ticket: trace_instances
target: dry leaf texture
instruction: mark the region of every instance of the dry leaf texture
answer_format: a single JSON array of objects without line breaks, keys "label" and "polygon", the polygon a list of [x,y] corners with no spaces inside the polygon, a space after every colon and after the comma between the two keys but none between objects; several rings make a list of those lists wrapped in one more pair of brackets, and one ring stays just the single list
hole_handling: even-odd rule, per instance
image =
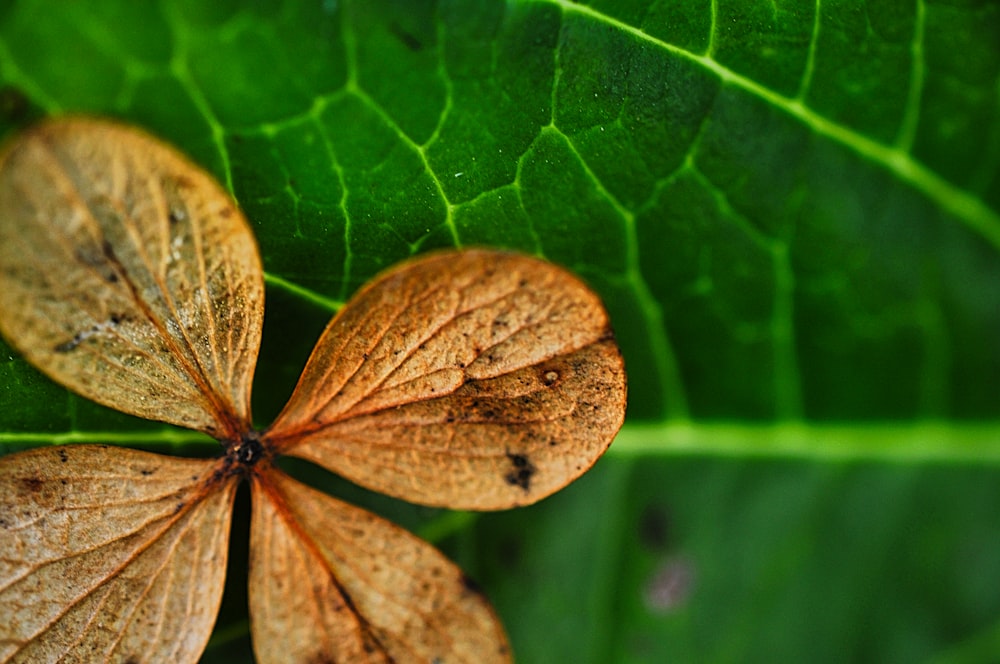
[{"label": "dry leaf texture", "polygon": [[209,638],[221,597],[227,556],[228,530],[236,478],[220,478],[215,470],[220,462],[181,459],[107,446],[62,446],[36,449],[0,458],[0,603],[5,618],[0,623],[0,661],[36,664],[46,662],[196,662]]},{"label": "dry leaf texture", "polygon": [[429,544],[377,516],[317,492],[274,470],[254,482],[251,554],[250,609],[256,657],[261,664],[292,662],[437,662],[453,664],[491,664],[511,661],[506,637],[488,602],[462,572]]},{"label": "dry leaf texture", "polygon": [[310,460],[367,487],[414,502],[455,508],[496,509],[531,503],[556,491],[586,471],[605,450],[623,422],[626,392],[623,364],[600,299],[578,279],[552,264],[518,254],[481,250],[426,255],[384,273],[357,294],[328,326],[312,354],[289,403],[265,437],[278,451]]},{"label": "dry leaf texture", "polygon": [[0,330],[32,363],[69,388],[121,411],[205,431],[223,442],[227,454],[216,461],[184,460],[100,445],[38,449],[0,459],[0,662],[195,662],[206,644],[221,598],[231,506],[238,477],[251,477],[253,491],[250,596],[254,648],[261,662],[509,662],[510,653],[502,628],[488,603],[462,573],[430,545],[368,512],[347,505],[289,479],[271,463],[282,452],[312,460],[362,485],[415,502],[458,508],[498,509],[537,501],[578,477],[603,453],[623,422],[626,393],[624,367],[599,298],[571,274],[542,260],[497,251],[469,250],[426,255],[381,274],[335,316],[319,341],[287,406],[268,432],[252,432],[248,400],[263,316],[263,277],[255,242],[238,209],[210,177],[172,149],[138,130],[107,122],[79,118],[49,121],[19,136],[0,157]]},{"label": "dry leaf texture", "polygon": [[237,438],[241,423],[249,420],[250,382],[259,345],[263,308],[263,277],[253,235],[234,203],[211,177],[173,149],[136,129],[103,121],[74,118],[45,122],[19,135],[0,158],[0,311],[0,330],[29,360],[55,380],[92,399],[125,412],[205,431],[219,438]]}]

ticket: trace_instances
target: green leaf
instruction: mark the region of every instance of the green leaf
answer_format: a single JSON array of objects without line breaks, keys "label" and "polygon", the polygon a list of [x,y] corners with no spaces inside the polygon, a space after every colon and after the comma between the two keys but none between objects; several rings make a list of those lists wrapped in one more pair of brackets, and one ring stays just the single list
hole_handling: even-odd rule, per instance
[{"label": "green leaf", "polygon": [[[1000,442],[1000,8],[991,2],[650,2],[639,0],[492,2],[485,0],[224,2],[95,0],[60,4],[25,0],[0,4],[0,132],[8,133],[43,115],[80,112],[114,116],[146,127],[177,145],[218,176],[247,212],[261,245],[268,288],[264,344],[255,384],[255,416],[263,426],[278,412],[329,315],[378,270],[414,253],[445,246],[486,244],[520,249],[562,263],[586,278],[606,299],[628,365],[631,403],[626,428],[594,475],[531,510],[472,518],[406,508],[359,492],[355,499],[431,535],[488,583],[523,661],[691,661],[810,660],[824,643],[831,659],[985,661],[1000,659],[997,596],[963,586],[996,587],[996,530],[990,517]],[[0,341],[0,451],[39,444],[97,440],[215,453],[203,437],[107,411],[50,384]],[[640,591],[662,565],[694,568],[690,599],[663,613],[644,605]],[[688,524],[653,554],[636,541],[634,523],[649,502]],[[223,657],[230,635],[246,648],[238,600],[208,653]],[[507,535],[522,542],[517,566],[503,562]],[[947,528],[913,525],[928,508]],[[357,490],[324,476],[324,486],[349,494]],[[928,462],[967,463],[935,471]],[[865,596],[884,589],[885,602]]]},{"label": "green leaf", "polygon": [[996,554],[1000,531],[995,515],[1000,489],[995,470],[772,461],[654,458],[639,464],[604,464],[550,500],[525,510],[484,516],[476,523],[477,570],[501,608],[509,608],[511,640],[527,662],[613,663],[686,662],[992,662],[1000,652],[1000,558]]}]

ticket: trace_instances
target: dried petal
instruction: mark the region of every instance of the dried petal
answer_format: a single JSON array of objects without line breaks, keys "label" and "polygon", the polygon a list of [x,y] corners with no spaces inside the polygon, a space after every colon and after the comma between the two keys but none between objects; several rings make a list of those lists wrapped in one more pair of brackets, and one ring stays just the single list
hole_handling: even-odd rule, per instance
[{"label": "dried petal", "polygon": [[346,504],[310,488],[272,468],[254,478],[249,595],[254,650],[260,664],[291,662],[439,662],[479,664],[510,662],[509,648],[503,630],[485,598],[459,569],[428,544],[400,528],[364,510]]},{"label": "dried petal", "polygon": [[253,234],[232,200],[209,175],[170,147],[138,130],[106,121],[74,118],[48,121],[18,136],[0,159],[0,330],[11,344],[55,380],[89,398],[128,413],[198,429],[222,438],[236,438],[249,420],[250,382],[259,345],[263,308],[263,278]]},{"label": "dried petal", "polygon": [[364,288],[332,321],[317,344],[288,405],[264,437],[281,452],[308,459],[369,488],[415,502],[456,508],[497,509],[534,502],[563,487],[588,469],[605,450],[624,421],[626,375],[600,299],[573,275],[549,263],[517,254],[479,250],[429,254],[388,271]]},{"label": "dried petal", "polygon": [[196,662],[209,638],[221,597],[226,563],[229,522],[236,479],[216,472],[219,461],[187,460],[120,448],[88,445],[41,448],[0,458],[0,608],[0,662],[106,661],[129,662]]}]

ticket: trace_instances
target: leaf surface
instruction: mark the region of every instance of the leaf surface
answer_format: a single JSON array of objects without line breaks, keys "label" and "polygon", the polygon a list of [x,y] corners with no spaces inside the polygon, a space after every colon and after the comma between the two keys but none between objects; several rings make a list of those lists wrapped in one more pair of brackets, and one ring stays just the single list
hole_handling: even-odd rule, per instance
[{"label": "leaf surface", "polygon": [[[509,514],[447,515],[384,501],[323,474],[322,485],[429,535],[489,587],[521,661],[648,662],[660,655],[679,661],[1000,662],[996,518],[1000,425],[996,375],[1000,375],[1000,105],[1000,5],[994,2],[837,3],[584,0],[395,2],[391,0],[288,1],[283,3],[99,0],[79,4],[21,0],[0,4],[0,132],[39,115],[80,111],[126,118],[177,144],[226,184],[255,227],[267,275],[269,308],[253,408],[265,426],[282,407],[329,316],[377,271],[415,252],[457,244],[501,246],[547,257],[583,275],[607,303],[629,371],[629,421],[596,469],[551,499]],[[0,341],[0,444],[7,451],[31,445],[88,440],[214,447],[215,442],[103,410],[54,386]],[[675,548],[696,566],[691,602],[671,612],[650,612],[643,590]],[[238,601],[204,661],[249,662],[249,646],[226,658],[246,615]],[[639,537],[647,496],[665,503],[668,544],[652,553]],[[605,493],[599,478],[626,476]]]},{"label": "leaf surface", "polygon": [[0,329],[29,360],[59,382],[89,398],[122,411],[212,433],[221,438],[234,438],[249,422],[250,383],[259,345],[263,313],[262,274],[254,238],[234,203],[206,173],[171,148],[140,131],[104,121],[77,118],[46,122],[17,137],[0,159]]},{"label": "leaf surface", "polygon": [[362,289],[331,322],[317,344],[289,403],[263,439],[284,453],[311,460],[365,486],[412,501],[459,508],[496,509],[537,501],[578,477],[605,451],[625,417],[625,373],[602,303],[580,280],[549,263],[517,254],[480,250],[432,254],[393,268]]},{"label": "leaf surface", "polygon": [[254,479],[249,595],[254,651],[260,664],[294,661],[313,662],[449,662],[474,664],[511,661],[504,631],[480,590],[453,564],[429,544],[388,521],[301,484],[272,467]]},{"label": "leaf surface", "polygon": [[175,458],[109,446],[62,446],[36,449],[0,458],[0,608],[0,661],[29,663],[62,661],[197,662],[216,620],[226,568],[230,514],[236,484],[233,478],[215,478],[216,462]]}]

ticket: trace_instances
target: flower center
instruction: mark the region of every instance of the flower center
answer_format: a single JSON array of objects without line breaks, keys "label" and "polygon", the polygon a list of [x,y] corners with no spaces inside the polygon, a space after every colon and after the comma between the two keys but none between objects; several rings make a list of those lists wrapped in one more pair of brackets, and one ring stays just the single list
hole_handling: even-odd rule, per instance
[{"label": "flower center", "polygon": [[244,434],[237,442],[228,446],[226,452],[230,460],[230,466],[238,472],[247,473],[266,455],[268,449],[261,443],[259,431],[250,431]]}]

